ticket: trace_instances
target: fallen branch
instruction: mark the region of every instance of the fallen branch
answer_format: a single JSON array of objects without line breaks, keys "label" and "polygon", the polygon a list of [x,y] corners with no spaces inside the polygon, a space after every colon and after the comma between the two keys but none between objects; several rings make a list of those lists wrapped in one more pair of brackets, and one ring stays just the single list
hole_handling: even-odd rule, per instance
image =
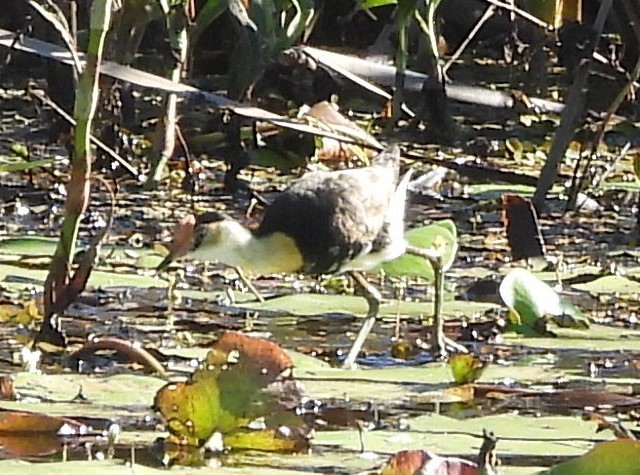
[{"label": "fallen branch", "polygon": [[[320,129],[298,121],[255,107],[242,105],[223,96],[181,83],[175,83],[168,79],[130,67],[104,60],[101,64],[100,73],[142,87],[160,90],[177,94],[181,97],[198,101],[205,101],[220,109],[225,109],[245,118],[272,123],[280,127],[303,133],[334,139],[345,143],[349,143],[380,150],[384,147],[363,143],[356,139]],[[70,53],[60,46],[33,38],[22,37],[16,42],[16,33],[0,28],[0,45],[9,48],[40,56],[65,64],[72,65],[73,61]],[[78,54],[84,65],[86,55]]]},{"label": "fallen branch", "polygon": [[86,359],[99,351],[106,350],[112,350],[125,356],[133,362],[141,364],[151,371],[161,375],[166,375],[166,370],[159,361],[139,344],[114,337],[98,337],[88,342],[82,347],[70,355],[69,358],[73,363],[83,359]]}]

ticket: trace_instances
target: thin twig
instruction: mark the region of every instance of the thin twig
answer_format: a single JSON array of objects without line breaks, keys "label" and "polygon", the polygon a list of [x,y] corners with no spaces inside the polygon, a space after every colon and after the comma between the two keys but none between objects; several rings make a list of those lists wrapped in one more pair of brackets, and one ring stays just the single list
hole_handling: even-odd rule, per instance
[{"label": "thin twig", "polygon": [[496,10],[496,5],[489,5],[485,11],[483,15],[476,23],[471,31],[467,36],[444,66],[443,65],[442,72],[443,76],[445,76],[447,71],[452,64],[457,60],[464,51],[468,45],[473,39],[481,28],[494,14]]},{"label": "thin twig", "polygon": [[[626,97],[629,95],[633,88],[637,88],[638,86],[636,82],[640,77],[640,56],[638,56],[636,63],[632,72],[630,78],[620,90],[609,106],[603,119],[600,124],[595,138],[592,144],[591,154],[595,154],[604,136],[609,121],[616,112]],[[640,32],[637,39],[640,40]]]},{"label": "thin twig", "polygon": [[264,303],[265,299],[253,284],[250,279],[247,278],[244,273],[240,267],[234,266],[234,269],[238,275],[239,279],[248,287],[251,292],[257,299],[260,303]]},{"label": "thin twig", "polygon": [[488,3],[497,7],[502,8],[511,12],[536,25],[546,29],[553,29],[553,26],[548,24],[531,14],[509,3],[502,2],[497,0],[484,0]]},{"label": "thin twig", "polygon": [[[50,23],[58,32],[67,49],[73,60],[73,65],[76,75],[82,73],[82,64],[78,55],[75,43],[75,39],[67,22],[64,14],[58,5],[54,2],[50,0],[46,0],[46,7],[35,0],[27,0],[31,7],[39,13],[41,17]],[[50,12],[47,7],[52,10]]]},{"label": "thin twig", "polygon": [[[91,142],[117,162],[128,172],[137,179],[140,179],[141,174],[134,168],[123,158],[119,156],[116,152],[93,135],[91,135],[90,138]],[[45,95],[38,91],[34,90],[30,90],[29,93],[45,104],[51,107],[57,114],[74,127],[76,126],[76,121],[63,109],[56,103]]]}]

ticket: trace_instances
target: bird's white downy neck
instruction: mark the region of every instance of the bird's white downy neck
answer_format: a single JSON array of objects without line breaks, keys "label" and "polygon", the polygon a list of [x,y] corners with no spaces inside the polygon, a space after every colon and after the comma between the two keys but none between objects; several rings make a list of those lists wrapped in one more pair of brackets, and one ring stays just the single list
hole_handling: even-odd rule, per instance
[{"label": "bird's white downy neck", "polygon": [[303,263],[302,257],[293,240],[282,233],[277,233],[257,239],[251,231],[235,220],[228,219],[206,225],[205,234],[199,246],[191,251],[190,256],[196,260],[209,261],[216,261],[227,265],[240,267],[246,272],[259,275],[297,271],[302,267]]}]

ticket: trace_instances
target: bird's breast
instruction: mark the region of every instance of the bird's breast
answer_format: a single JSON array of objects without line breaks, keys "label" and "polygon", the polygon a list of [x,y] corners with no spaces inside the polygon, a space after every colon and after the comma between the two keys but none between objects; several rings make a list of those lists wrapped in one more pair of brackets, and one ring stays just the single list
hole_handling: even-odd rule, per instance
[{"label": "bird's breast", "polygon": [[241,254],[242,260],[240,267],[251,274],[262,275],[281,273],[292,273],[297,272],[303,269],[304,263],[303,256],[294,239],[281,232],[274,232],[274,233],[255,239],[250,246],[246,247]]}]

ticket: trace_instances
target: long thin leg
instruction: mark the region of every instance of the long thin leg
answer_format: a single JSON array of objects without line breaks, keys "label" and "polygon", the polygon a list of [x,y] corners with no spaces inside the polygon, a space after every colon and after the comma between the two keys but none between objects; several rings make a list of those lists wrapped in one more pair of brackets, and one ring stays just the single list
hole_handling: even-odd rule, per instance
[{"label": "long thin leg", "polygon": [[352,277],[362,293],[363,296],[367,301],[369,307],[366,318],[343,364],[344,368],[352,369],[355,368],[355,361],[365,342],[378,316],[380,303],[382,298],[380,292],[372,285],[368,282],[362,274],[356,271],[350,271],[349,273]]},{"label": "long thin leg", "polygon": [[251,292],[257,299],[260,303],[264,303],[265,299],[253,284],[249,278],[247,278],[242,269],[238,266],[233,266],[233,267],[242,283],[244,283]]}]

